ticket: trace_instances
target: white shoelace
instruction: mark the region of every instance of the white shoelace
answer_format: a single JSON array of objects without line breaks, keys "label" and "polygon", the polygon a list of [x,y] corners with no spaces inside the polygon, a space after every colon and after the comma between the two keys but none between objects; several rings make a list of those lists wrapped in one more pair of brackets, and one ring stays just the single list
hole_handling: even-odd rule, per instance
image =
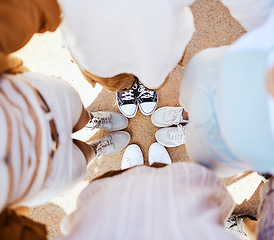
[{"label": "white shoelace", "polygon": [[112,124],[112,120],[111,122],[112,117],[111,113],[106,113],[102,112],[98,113],[99,112],[93,112],[95,113],[90,113],[92,114],[92,118],[89,122],[90,127],[94,128],[98,128],[102,127],[107,128],[111,128]]},{"label": "white shoelace", "polygon": [[123,92],[122,93],[122,100],[127,101],[133,100],[135,99],[134,96],[134,92],[137,88],[137,84],[136,84],[132,87],[133,88],[127,91]]},{"label": "white shoelace", "polygon": [[169,132],[169,138],[172,139],[176,140],[177,139],[183,139],[186,133],[186,126],[178,125],[177,128],[171,129]]},{"label": "white shoelace", "polygon": [[132,89],[128,91],[122,93],[122,100],[126,101],[130,100],[134,100],[134,90]]},{"label": "white shoelace", "polygon": [[139,94],[139,98],[150,98],[154,95],[154,91],[149,90],[145,88],[142,84],[140,84],[138,90]]},{"label": "white shoelace", "polygon": [[173,124],[177,125],[184,120],[182,116],[183,108],[179,109],[174,109],[170,110],[165,113],[164,118],[166,124],[170,124],[174,125]]},{"label": "white shoelace", "polygon": [[98,157],[106,153],[107,152],[112,150],[116,148],[115,147],[113,143],[112,144],[112,139],[113,138],[109,137],[105,139],[97,145],[97,155]]}]

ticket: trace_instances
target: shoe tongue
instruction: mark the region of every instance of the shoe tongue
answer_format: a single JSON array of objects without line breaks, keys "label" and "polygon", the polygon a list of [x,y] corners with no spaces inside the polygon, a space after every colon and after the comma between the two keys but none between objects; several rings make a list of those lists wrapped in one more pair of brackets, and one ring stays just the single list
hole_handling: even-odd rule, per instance
[{"label": "shoe tongue", "polygon": [[122,100],[124,100],[129,101],[134,99],[134,92],[133,91],[135,90],[130,90],[126,92],[123,92],[122,95]]},{"label": "shoe tongue", "polygon": [[96,112],[92,114],[93,118],[100,119],[112,118],[111,117],[111,113],[107,112]]},{"label": "shoe tongue", "polygon": [[91,121],[94,126],[94,128],[97,128],[103,126],[106,128],[110,127],[111,119],[111,115],[110,113],[106,113],[102,114],[98,113],[97,115],[93,115],[93,117]]},{"label": "shoe tongue", "polygon": [[173,110],[166,113],[165,116],[165,120],[168,124],[170,122],[176,125],[180,123],[183,119],[184,120],[182,116],[180,115],[182,115],[182,111],[179,110],[179,111],[175,109],[173,109]]},{"label": "shoe tongue", "polygon": [[175,120],[178,120],[177,116],[177,112],[176,114],[175,110],[168,112],[165,114],[165,121],[168,122],[178,122]]},{"label": "shoe tongue", "polygon": [[154,92],[155,91],[151,91],[144,88],[140,88],[142,89],[138,92],[140,93],[139,96],[139,97],[144,98],[151,98],[153,96]]},{"label": "shoe tongue", "polygon": [[105,139],[105,140],[99,143],[97,147],[97,152],[99,157],[100,156],[104,154],[109,151],[114,149],[114,145],[111,141],[111,139]]}]

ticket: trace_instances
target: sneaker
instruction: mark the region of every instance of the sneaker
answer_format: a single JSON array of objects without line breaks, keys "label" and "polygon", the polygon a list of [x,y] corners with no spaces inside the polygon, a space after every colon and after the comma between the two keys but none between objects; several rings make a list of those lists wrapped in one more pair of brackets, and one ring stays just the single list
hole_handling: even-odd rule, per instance
[{"label": "sneaker", "polygon": [[175,147],[180,145],[185,144],[185,138],[186,130],[186,126],[179,125],[176,127],[171,127],[159,129],[155,134],[156,140],[162,145],[166,147]]},{"label": "sneaker", "polygon": [[133,88],[128,91],[122,92],[117,92],[117,104],[119,109],[124,116],[128,118],[132,118],[136,115],[138,107],[137,94],[138,94],[137,89],[138,87],[137,82],[133,87]]},{"label": "sneaker", "polygon": [[144,161],[142,152],[139,146],[135,144],[132,144],[128,146],[125,151],[122,159],[121,168],[122,170],[130,168],[136,166],[145,164],[144,163]]},{"label": "sneaker", "polygon": [[230,216],[225,223],[225,225],[226,231],[230,232],[235,235],[238,236],[247,236],[243,229],[243,222],[246,218],[250,218],[252,220],[258,220],[254,217],[249,215],[241,215],[239,216]]},{"label": "sneaker", "polygon": [[156,142],[152,144],[149,149],[149,164],[151,165],[156,162],[157,163],[171,164],[171,160],[169,155],[166,149],[160,144]]},{"label": "sneaker", "polygon": [[121,114],[113,111],[98,111],[96,112],[89,112],[90,116],[90,120],[87,124],[86,127],[88,127],[94,129],[96,128],[111,131],[116,131],[121,130],[127,127],[128,125],[128,119]]},{"label": "sneaker", "polygon": [[128,132],[122,131],[118,131],[120,132],[115,132],[110,134],[105,137],[91,142],[90,145],[94,150],[95,152],[95,157],[98,157],[107,155],[114,154],[119,152],[127,146],[130,140],[130,135]]},{"label": "sneaker", "polygon": [[188,123],[188,120],[185,120],[182,115],[184,109],[181,107],[163,107],[156,110],[151,117],[151,120],[154,125],[158,127],[168,127],[173,125],[177,125],[180,123]]},{"label": "sneaker", "polygon": [[151,115],[155,110],[157,106],[158,100],[158,96],[156,91],[149,90],[144,87],[139,81],[138,84],[138,99],[140,111],[145,115]]}]

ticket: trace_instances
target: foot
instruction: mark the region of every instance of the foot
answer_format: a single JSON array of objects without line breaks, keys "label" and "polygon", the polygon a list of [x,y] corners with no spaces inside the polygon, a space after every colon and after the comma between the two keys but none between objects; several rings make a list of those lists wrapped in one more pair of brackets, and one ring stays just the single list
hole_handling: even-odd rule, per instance
[{"label": "foot", "polygon": [[98,111],[96,112],[89,112],[90,116],[90,120],[87,124],[86,127],[88,127],[94,129],[96,128],[111,131],[116,131],[121,130],[127,127],[128,125],[128,119],[121,114],[113,111]]},{"label": "foot", "polygon": [[152,144],[149,149],[149,164],[151,165],[156,162],[157,163],[171,164],[171,160],[169,155],[166,149],[160,144],[156,142]]},{"label": "foot", "polygon": [[114,154],[119,152],[127,146],[130,140],[130,134],[124,131],[118,131],[120,132],[115,132],[110,134],[105,137],[91,142],[90,145],[94,150],[95,152],[95,157],[98,157],[107,155]]},{"label": "foot", "polygon": [[158,109],[152,114],[151,119],[152,123],[156,126],[161,127],[168,127],[173,125],[177,125],[180,123],[186,123],[189,121],[185,119],[184,120],[183,115],[184,109],[181,107],[163,107]]},{"label": "foot", "polygon": [[128,118],[132,118],[136,115],[138,107],[137,94],[138,94],[137,90],[138,86],[137,83],[136,83],[131,90],[123,92],[117,92],[116,99],[117,97],[117,104],[119,109],[124,116]]},{"label": "foot", "polygon": [[121,168],[122,170],[130,168],[135,166],[142,165],[144,164],[143,155],[141,150],[139,146],[135,144],[130,144],[126,149],[123,156],[122,161]]},{"label": "foot", "polygon": [[235,234],[236,235],[242,235],[246,236],[246,234],[243,229],[243,222],[246,218],[250,218],[252,220],[258,220],[254,217],[249,215],[241,215],[239,216],[230,216],[227,220],[225,224],[226,230],[230,232]]},{"label": "foot", "polygon": [[138,83],[138,96],[139,108],[143,115],[151,115],[155,110],[157,106],[158,100],[158,96],[156,91],[152,91],[147,89],[139,82]]},{"label": "foot", "polygon": [[180,145],[185,144],[185,138],[186,130],[186,126],[179,125],[176,127],[171,127],[159,129],[155,134],[155,135],[157,142],[166,147],[175,147]]}]

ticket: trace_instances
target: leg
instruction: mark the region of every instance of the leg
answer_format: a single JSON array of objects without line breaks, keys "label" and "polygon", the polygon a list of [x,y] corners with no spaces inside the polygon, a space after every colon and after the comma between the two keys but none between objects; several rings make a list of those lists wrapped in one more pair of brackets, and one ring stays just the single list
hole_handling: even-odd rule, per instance
[{"label": "leg", "polygon": [[81,129],[87,124],[90,119],[90,116],[88,112],[84,107],[83,105],[82,107],[82,111],[80,117],[78,121],[73,128],[73,132],[75,132]]},{"label": "leg", "polygon": [[182,115],[183,119],[188,120],[189,120],[188,115],[188,111],[187,113],[185,109],[183,109]]},{"label": "leg", "polygon": [[274,233],[274,181],[274,177],[273,177],[269,179],[269,180],[263,187],[263,191],[262,195],[261,204],[259,211],[259,219],[258,234],[257,239],[260,240],[269,240],[273,239]]},{"label": "leg", "polygon": [[258,221],[256,220],[252,220],[248,218],[246,218],[243,222],[243,230],[246,234],[250,240],[255,240],[257,235],[257,229]]},{"label": "leg", "polygon": [[87,164],[87,166],[90,162],[95,156],[95,152],[92,147],[84,142],[81,141],[76,139],[73,139],[74,144],[81,150],[85,157]]},{"label": "leg", "polygon": [[181,66],[184,66],[184,64],[183,64],[186,57],[186,55],[188,48],[189,45],[187,45],[184,52],[182,57],[178,64]]}]

